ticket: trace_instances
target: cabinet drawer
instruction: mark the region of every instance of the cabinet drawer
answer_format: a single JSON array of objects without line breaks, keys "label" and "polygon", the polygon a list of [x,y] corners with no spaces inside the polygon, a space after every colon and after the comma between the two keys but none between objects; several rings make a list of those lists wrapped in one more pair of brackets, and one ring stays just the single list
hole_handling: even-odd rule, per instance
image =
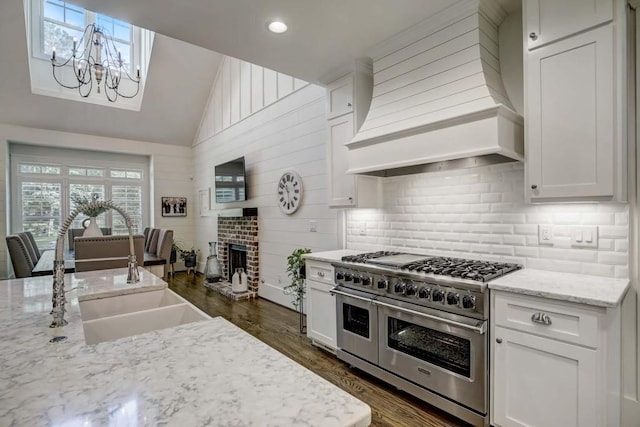
[{"label": "cabinet drawer", "polygon": [[308,280],[312,280],[331,285],[334,285],[334,269],[332,265],[328,263],[321,262],[315,261],[306,261],[306,276]]},{"label": "cabinet drawer", "polygon": [[[601,315],[600,310],[575,304],[551,301],[547,299],[499,292],[493,291],[494,309],[493,315],[496,326],[503,326],[509,328],[594,348],[598,347],[599,332]],[[543,323],[547,320],[548,324]]]}]

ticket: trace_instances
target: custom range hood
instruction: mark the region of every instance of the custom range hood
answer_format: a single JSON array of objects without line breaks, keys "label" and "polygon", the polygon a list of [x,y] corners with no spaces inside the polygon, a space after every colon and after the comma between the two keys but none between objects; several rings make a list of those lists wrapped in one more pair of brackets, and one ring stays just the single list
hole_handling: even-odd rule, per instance
[{"label": "custom range hood", "polygon": [[347,143],[349,168],[348,173],[388,176],[481,165],[489,163],[523,160],[523,119],[512,107],[503,84],[499,57],[498,26],[507,14],[493,1],[460,1],[432,18],[410,29],[375,49],[373,53],[373,93],[370,108],[365,120],[353,139]]}]

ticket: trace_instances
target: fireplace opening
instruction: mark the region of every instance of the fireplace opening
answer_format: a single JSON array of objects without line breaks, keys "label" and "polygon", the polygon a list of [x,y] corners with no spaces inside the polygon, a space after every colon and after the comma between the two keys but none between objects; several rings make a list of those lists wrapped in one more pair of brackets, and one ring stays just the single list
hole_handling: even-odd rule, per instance
[{"label": "fireplace opening", "polygon": [[228,244],[229,249],[228,264],[228,273],[229,277],[228,280],[231,280],[231,277],[237,268],[243,268],[246,273],[247,271],[247,245],[235,244]]}]

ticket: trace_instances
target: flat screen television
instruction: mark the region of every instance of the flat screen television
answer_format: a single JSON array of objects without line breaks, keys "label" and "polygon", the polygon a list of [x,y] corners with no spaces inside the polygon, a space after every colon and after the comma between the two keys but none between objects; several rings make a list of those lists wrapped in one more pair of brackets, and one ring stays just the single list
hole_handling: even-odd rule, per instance
[{"label": "flat screen television", "polygon": [[245,161],[244,156],[215,166],[215,203],[225,203],[243,201],[247,200],[246,188]]}]

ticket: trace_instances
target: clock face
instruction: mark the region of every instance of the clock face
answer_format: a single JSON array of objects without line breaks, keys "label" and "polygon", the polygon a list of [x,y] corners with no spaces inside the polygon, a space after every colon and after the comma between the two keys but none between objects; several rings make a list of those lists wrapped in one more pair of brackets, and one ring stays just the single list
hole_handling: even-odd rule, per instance
[{"label": "clock face", "polygon": [[298,209],[301,203],[303,190],[302,185],[302,181],[300,177],[296,172],[290,171],[285,171],[278,182],[277,193],[277,201],[280,208],[285,214],[292,214]]}]

